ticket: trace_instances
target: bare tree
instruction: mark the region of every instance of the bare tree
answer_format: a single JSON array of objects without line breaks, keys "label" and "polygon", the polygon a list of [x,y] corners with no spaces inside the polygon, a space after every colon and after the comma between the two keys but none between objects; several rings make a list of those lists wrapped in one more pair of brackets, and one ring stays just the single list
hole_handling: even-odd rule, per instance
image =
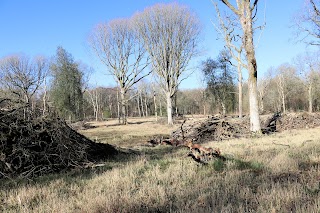
[{"label": "bare tree", "polygon": [[299,41],[303,41],[308,44],[311,45],[320,45],[320,4],[319,0],[305,0],[303,8],[295,15],[294,20],[294,26],[296,30],[296,36]]},{"label": "bare tree", "polygon": [[315,88],[320,77],[319,68],[320,68],[319,53],[319,52],[312,53],[308,52],[303,55],[299,55],[295,60],[295,62],[300,72],[301,76],[304,81],[305,87],[307,91],[308,103],[308,112],[312,113],[313,111],[313,106],[314,98]]},{"label": "bare tree", "polygon": [[187,77],[182,74],[186,73],[188,64],[191,59],[196,53],[197,44],[200,32],[200,26],[198,18],[186,7],[174,3],[172,4],[160,4],[147,8],[143,12],[135,14],[135,20],[138,27],[139,34],[144,41],[145,46],[152,59],[153,67],[160,85],[166,96],[167,108],[168,124],[173,125],[172,114],[172,100],[182,80],[183,80]]},{"label": "bare tree", "polygon": [[259,109],[260,113],[263,113],[265,111],[264,102],[264,98],[270,85],[271,77],[272,76],[267,76],[259,80],[258,85],[258,89],[259,105]]},{"label": "bare tree", "polygon": [[276,82],[277,84],[279,96],[280,100],[279,101],[282,105],[282,111],[285,115],[286,111],[286,101],[285,101],[287,94],[286,85],[284,75],[283,73],[279,73],[277,76]]},{"label": "bare tree", "polygon": [[92,48],[102,62],[107,68],[109,73],[115,78],[120,90],[121,114],[122,120],[122,124],[127,124],[126,105],[128,99],[126,96],[129,89],[140,80],[150,74],[150,72],[144,73],[145,68],[149,65],[149,61],[146,56],[146,52],[142,43],[136,33],[135,27],[130,19],[119,19],[110,21],[106,24],[98,24],[89,38],[89,42]]},{"label": "bare tree", "polygon": [[13,99],[20,103],[26,104],[26,106],[30,106],[30,103],[32,98],[38,90],[45,78],[48,71],[47,61],[42,57],[37,57],[31,60],[27,57],[23,55],[13,55],[4,58],[0,60],[0,72],[2,75],[0,79],[0,83],[5,90],[9,92],[7,99],[8,98]]},{"label": "bare tree", "polygon": [[249,90],[250,124],[250,130],[254,132],[261,132],[261,127],[259,115],[259,110],[257,90],[257,64],[255,55],[255,51],[253,37],[254,30],[253,25],[254,21],[257,11],[258,0],[250,1],[252,0],[236,0],[236,7],[227,0],[219,0],[224,4],[231,10],[240,22],[242,28],[243,34],[243,38],[242,36],[244,46],[247,64],[247,68],[249,73],[248,86]]},{"label": "bare tree", "polygon": [[282,64],[275,70],[276,74],[275,78],[277,86],[279,98],[279,103],[281,103],[283,113],[286,113],[287,109],[288,102],[289,96],[295,92],[294,88],[297,84],[297,71],[295,67],[289,64]]},{"label": "bare tree", "polygon": [[103,97],[103,93],[105,89],[101,87],[95,87],[97,88],[88,89],[85,93],[85,97],[90,104],[91,104],[93,111],[94,116],[96,121],[100,120],[99,119],[100,114],[102,115],[103,106],[104,104]]},{"label": "bare tree", "polygon": [[242,73],[242,69],[247,67],[244,61],[243,57],[244,49],[243,36],[241,33],[241,27],[239,21],[235,16],[229,15],[222,16],[216,2],[213,2],[216,10],[219,26],[214,25],[217,31],[223,38],[225,42],[225,46],[232,57],[236,61],[236,65],[232,64],[237,68],[238,76],[238,108],[239,118],[242,118],[243,110],[243,105],[242,100],[243,95],[242,80],[243,80]]}]

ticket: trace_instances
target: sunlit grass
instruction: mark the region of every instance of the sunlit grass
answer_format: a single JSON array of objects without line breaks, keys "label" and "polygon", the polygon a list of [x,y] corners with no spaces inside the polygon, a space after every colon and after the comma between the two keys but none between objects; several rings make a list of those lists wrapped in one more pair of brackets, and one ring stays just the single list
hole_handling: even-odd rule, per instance
[{"label": "sunlit grass", "polygon": [[118,146],[123,146],[130,147],[145,143],[148,140],[154,137],[168,137],[172,132],[178,128],[179,123],[174,124],[176,125],[171,126],[159,123],[154,117],[150,117],[146,118],[128,118],[129,125],[120,125],[117,120],[113,120],[102,122],[91,122],[90,125],[97,127],[89,129],[80,131],[92,140],[96,140],[103,143],[107,143]]},{"label": "sunlit grass", "polygon": [[[80,171],[74,171],[63,174],[46,176],[33,181],[20,180],[2,182],[0,194],[0,212],[167,212],[319,212],[320,200],[319,186],[320,170],[320,128],[304,130],[293,130],[268,136],[243,139],[236,139],[218,142],[209,142],[204,146],[218,147],[228,160],[224,161],[217,159],[206,165],[199,165],[187,156],[188,151],[185,147],[176,148],[168,146],[159,146],[151,148],[140,148],[140,155],[123,155],[112,161],[106,162],[104,166]],[[156,130],[152,130],[151,125],[159,125],[155,123],[142,123],[135,126],[113,126],[111,130],[104,126],[84,131],[88,137],[112,134],[116,136],[113,144],[121,144],[121,138],[116,131],[128,134],[136,135],[140,138],[132,138],[130,147],[143,143],[144,139],[154,134],[170,134],[171,127],[160,127]],[[146,128],[145,134],[141,129]]]}]

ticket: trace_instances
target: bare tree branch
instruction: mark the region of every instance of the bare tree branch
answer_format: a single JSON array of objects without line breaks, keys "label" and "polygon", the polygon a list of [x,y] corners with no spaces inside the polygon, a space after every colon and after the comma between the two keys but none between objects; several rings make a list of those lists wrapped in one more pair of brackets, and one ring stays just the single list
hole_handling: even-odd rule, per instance
[{"label": "bare tree branch", "polygon": [[146,56],[146,51],[138,35],[132,20],[128,19],[117,19],[111,21],[106,24],[99,24],[94,30],[89,39],[89,42],[92,48],[100,59],[106,66],[108,69],[109,74],[113,76],[120,87],[122,111],[123,124],[127,124],[126,117],[126,105],[127,99],[126,95],[128,91],[132,86],[151,73],[151,71],[144,74],[144,71],[150,63],[150,58]]},{"label": "bare tree branch", "polygon": [[294,17],[294,23],[293,27],[294,27],[296,32],[295,36],[296,38],[295,39],[300,42],[304,42],[309,45],[320,45],[320,9],[319,1],[311,0],[307,0],[305,1],[305,5]]},{"label": "bare tree branch", "polygon": [[167,101],[168,124],[172,124],[172,97],[176,92],[180,83],[184,79],[183,74],[186,73],[187,67],[192,57],[196,55],[198,38],[200,32],[199,21],[195,15],[191,13],[189,9],[183,6],[176,4],[159,4],[146,9],[142,12],[135,15],[135,23],[137,24],[140,36],[144,41],[145,46],[152,59],[152,65],[162,89],[166,93]]},{"label": "bare tree branch", "polygon": [[7,98],[15,98],[20,101],[29,104],[32,98],[38,90],[47,74],[48,70],[47,61],[42,57],[38,57],[33,60],[31,60],[27,57],[23,55],[13,55],[4,58],[0,60],[0,72],[3,74],[0,80],[0,84],[6,89],[7,89],[12,96]]},{"label": "bare tree branch", "polygon": [[257,90],[257,64],[255,54],[255,48],[253,39],[254,29],[253,25],[255,21],[255,15],[252,14],[255,9],[256,11],[258,0],[254,0],[251,6],[251,0],[236,0],[237,5],[237,9],[231,4],[230,4],[228,0],[219,0],[223,3],[236,15],[238,20],[241,25],[243,34],[243,46],[245,51],[247,63],[247,67],[249,75],[248,83],[249,89],[250,118],[250,127],[251,131],[256,132],[261,132],[261,127],[259,115],[258,99]]},{"label": "bare tree branch", "polygon": [[228,7],[237,15],[239,16],[240,15],[240,11],[235,8],[228,0],[219,0],[222,2]]}]

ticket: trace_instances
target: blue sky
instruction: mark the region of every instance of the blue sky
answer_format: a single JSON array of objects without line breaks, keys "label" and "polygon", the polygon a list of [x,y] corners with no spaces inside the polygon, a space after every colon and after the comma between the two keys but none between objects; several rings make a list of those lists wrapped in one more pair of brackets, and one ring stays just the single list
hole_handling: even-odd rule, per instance
[{"label": "blue sky", "polygon": [[[48,57],[54,56],[56,51],[57,46],[61,46],[73,55],[74,59],[81,61],[91,67],[95,70],[91,77],[91,84],[95,84],[107,86],[115,85],[112,78],[106,75],[105,67],[103,67],[95,56],[91,54],[87,42],[87,36],[95,25],[99,23],[122,17],[129,17],[137,11],[141,11],[146,7],[161,2],[174,2],[167,0],[163,1],[151,0],[120,0],[116,1],[104,0],[0,0],[0,57],[18,53],[23,53],[29,56],[44,55]],[[293,40],[293,30],[288,26],[292,25],[292,17],[302,6],[304,0],[259,0],[259,6],[260,10],[259,17],[261,21],[264,17],[264,9],[265,7],[266,26],[256,50],[258,66],[258,75],[262,75],[271,66],[275,67],[286,62],[291,62],[294,57],[306,50],[305,44],[296,44]],[[203,26],[203,33],[201,46],[204,50],[202,55],[192,61],[192,65],[197,65],[200,61],[210,57],[215,58],[223,46],[223,40],[217,40],[217,35],[211,22],[215,15],[215,11],[213,6],[211,0],[177,0],[176,2],[184,4],[189,6],[191,10],[198,14]],[[189,79],[182,83],[181,88],[195,88],[202,87],[200,74],[196,71]]]}]

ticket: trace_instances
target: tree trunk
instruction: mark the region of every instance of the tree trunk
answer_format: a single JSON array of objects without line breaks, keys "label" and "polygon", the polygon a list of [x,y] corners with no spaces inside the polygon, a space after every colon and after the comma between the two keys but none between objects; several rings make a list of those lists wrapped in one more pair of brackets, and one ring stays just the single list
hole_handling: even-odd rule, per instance
[{"label": "tree trunk", "polygon": [[99,109],[98,98],[98,91],[95,91],[95,99],[96,113],[96,118],[95,118],[97,122],[98,120]]},{"label": "tree trunk", "polygon": [[264,106],[263,97],[264,96],[260,95],[260,112],[263,113],[264,111]]},{"label": "tree trunk", "polygon": [[47,110],[47,90],[46,83],[46,79],[44,79],[44,88],[43,103],[43,114],[44,116]]},{"label": "tree trunk", "polygon": [[119,95],[119,91],[117,88],[117,109],[118,119],[119,125],[121,123],[120,118],[120,106]]},{"label": "tree trunk", "polygon": [[172,97],[170,93],[171,92],[167,92],[166,94],[167,102],[167,113],[168,121],[168,125],[173,125],[172,112]]},{"label": "tree trunk", "polygon": [[139,96],[138,94],[137,101],[137,105],[139,117],[141,117],[141,113],[139,100]]},{"label": "tree trunk", "polygon": [[143,103],[142,92],[140,92],[140,102],[141,106],[142,116],[145,117],[145,113]]},{"label": "tree trunk", "polygon": [[124,89],[121,89],[120,93],[121,103],[121,110],[122,124],[126,125],[127,123],[127,117],[126,108],[125,97],[125,93]]},{"label": "tree trunk", "polygon": [[223,101],[221,101],[222,113],[224,117],[226,114],[226,107]]},{"label": "tree trunk", "polygon": [[285,96],[283,90],[282,92],[282,105],[284,115],[286,112],[285,100]]},{"label": "tree trunk", "polygon": [[154,107],[156,122],[158,120],[157,113],[157,107],[156,98],[156,94],[154,90]]},{"label": "tree trunk", "polygon": [[95,112],[95,120],[98,121],[98,105]]},{"label": "tree trunk", "polygon": [[260,122],[259,113],[257,94],[257,89],[256,78],[255,81],[251,80],[250,82],[249,80],[249,94],[250,120],[250,130],[253,132],[260,132],[261,130]]},{"label": "tree trunk", "polygon": [[146,118],[148,115],[148,111],[147,98],[147,94],[145,94],[145,112]]},{"label": "tree trunk", "polygon": [[308,112],[311,113],[312,113],[313,109],[312,108],[313,104],[312,89],[312,84],[310,83],[308,87],[308,99],[309,105]]},{"label": "tree trunk", "polygon": [[108,100],[109,98],[109,105],[110,117],[113,118],[113,114],[112,107],[111,95],[110,94]]},{"label": "tree trunk", "polygon": [[174,97],[174,104],[175,110],[175,114],[178,115],[177,101],[177,92]]},{"label": "tree trunk", "polygon": [[285,82],[284,78],[282,74],[279,74],[277,83],[278,85],[279,100],[279,104],[282,106],[279,107],[280,111],[282,107],[282,112],[285,113],[286,113],[285,98]]},{"label": "tree trunk", "polygon": [[238,97],[238,106],[239,114],[239,118],[242,118],[243,114],[242,103],[243,90],[242,89],[242,72],[241,65],[238,61],[237,70],[238,68],[238,76],[239,80],[238,85],[239,92]]},{"label": "tree trunk", "polygon": [[240,19],[241,23],[244,33],[244,44],[248,66],[249,77],[248,81],[249,93],[249,99],[250,119],[250,130],[253,132],[261,132],[261,127],[259,115],[258,99],[257,90],[257,65],[255,56],[255,52],[253,42],[252,15],[250,9],[250,0],[248,4],[249,5],[243,6],[246,7],[246,12],[249,14],[243,14]]},{"label": "tree trunk", "polygon": [[163,115],[162,108],[162,104],[161,99],[159,103],[160,107],[159,105],[160,110],[159,108],[160,112],[160,117],[164,116]]}]

